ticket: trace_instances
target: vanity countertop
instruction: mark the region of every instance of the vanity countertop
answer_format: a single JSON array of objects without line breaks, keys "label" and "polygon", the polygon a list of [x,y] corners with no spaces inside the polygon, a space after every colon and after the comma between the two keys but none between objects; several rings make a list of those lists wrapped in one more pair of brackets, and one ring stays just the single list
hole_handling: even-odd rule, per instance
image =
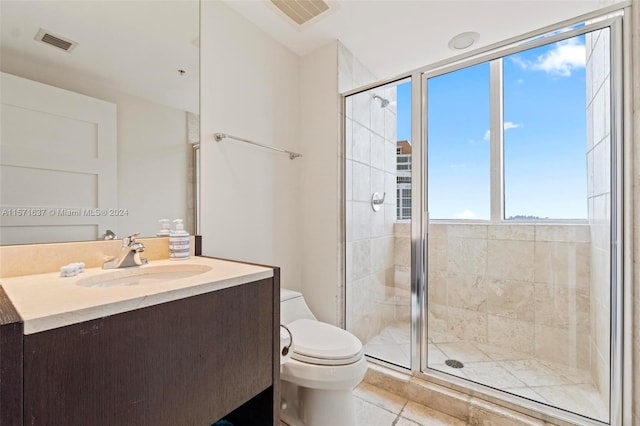
[{"label": "vanity countertop", "polygon": [[78,281],[114,271],[124,271],[131,268],[112,270],[104,270],[100,268],[91,268],[73,277],[60,277],[58,272],[0,279],[0,283],[24,322],[24,334],[30,334],[103,317],[214,291],[267,278],[273,277],[273,268],[203,257],[194,257],[181,261],[157,260],[139,268],[168,265],[205,265],[212,268],[208,271],[192,276],[159,283],[132,286],[96,287],[77,286]]}]

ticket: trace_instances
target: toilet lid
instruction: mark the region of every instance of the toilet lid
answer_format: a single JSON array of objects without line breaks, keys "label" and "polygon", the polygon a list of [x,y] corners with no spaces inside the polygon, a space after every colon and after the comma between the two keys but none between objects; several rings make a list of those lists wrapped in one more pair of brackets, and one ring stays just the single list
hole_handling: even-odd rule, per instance
[{"label": "toilet lid", "polygon": [[293,322],[288,325],[293,337],[293,358],[305,362],[311,362],[321,364],[336,364],[330,361],[341,361],[340,364],[354,362],[361,358],[362,354],[362,345],[359,339],[350,333],[333,325],[317,321],[306,319],[300,319]]}]

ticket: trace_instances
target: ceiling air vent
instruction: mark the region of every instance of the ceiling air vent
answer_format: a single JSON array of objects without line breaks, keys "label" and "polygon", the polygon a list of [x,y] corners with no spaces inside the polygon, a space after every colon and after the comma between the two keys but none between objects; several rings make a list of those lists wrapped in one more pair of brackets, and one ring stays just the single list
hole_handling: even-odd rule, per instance
[{"label": "ceiling air vent", "polygon": [[299,25],[301,26],[313,20],[330,9],[328,4],[321,0],[270,0],[274,5],[289,18]]},{"label": "ceiling air vent", "polygon": [[67,52],[71,52],[77,45],[78,43],[53,34],[45,29],[40,29],[36,35],[34,39],[50,45],[63,50]]}]

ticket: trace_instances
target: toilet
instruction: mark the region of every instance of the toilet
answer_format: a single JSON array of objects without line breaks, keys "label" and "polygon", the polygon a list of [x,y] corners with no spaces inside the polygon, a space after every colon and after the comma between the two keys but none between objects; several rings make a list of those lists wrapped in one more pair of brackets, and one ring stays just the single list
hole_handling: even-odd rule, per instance
[{"label": "toilet", "polygon": [[290,426],[330,426],[355,424],[355,403],[352,391],[363,380],[367,367],[361,341],[349,332],[335,326],[318,321],[308,307],[301,293],[282,288],[281,293],[281,322],[289,329],[293,341],[291,358],[281,365],[281,419]]}]

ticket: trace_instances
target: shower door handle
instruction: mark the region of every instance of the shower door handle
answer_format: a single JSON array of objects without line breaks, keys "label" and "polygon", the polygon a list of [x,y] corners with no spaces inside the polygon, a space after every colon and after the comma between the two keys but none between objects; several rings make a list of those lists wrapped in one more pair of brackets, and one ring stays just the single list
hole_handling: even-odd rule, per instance
[{"label": "shower door handle", "polygon": [[425,223],[423,223],[423,226],[425,237],[429,234],[430,222],[430,215],[429,211],[426,211],[424,217]]}]

